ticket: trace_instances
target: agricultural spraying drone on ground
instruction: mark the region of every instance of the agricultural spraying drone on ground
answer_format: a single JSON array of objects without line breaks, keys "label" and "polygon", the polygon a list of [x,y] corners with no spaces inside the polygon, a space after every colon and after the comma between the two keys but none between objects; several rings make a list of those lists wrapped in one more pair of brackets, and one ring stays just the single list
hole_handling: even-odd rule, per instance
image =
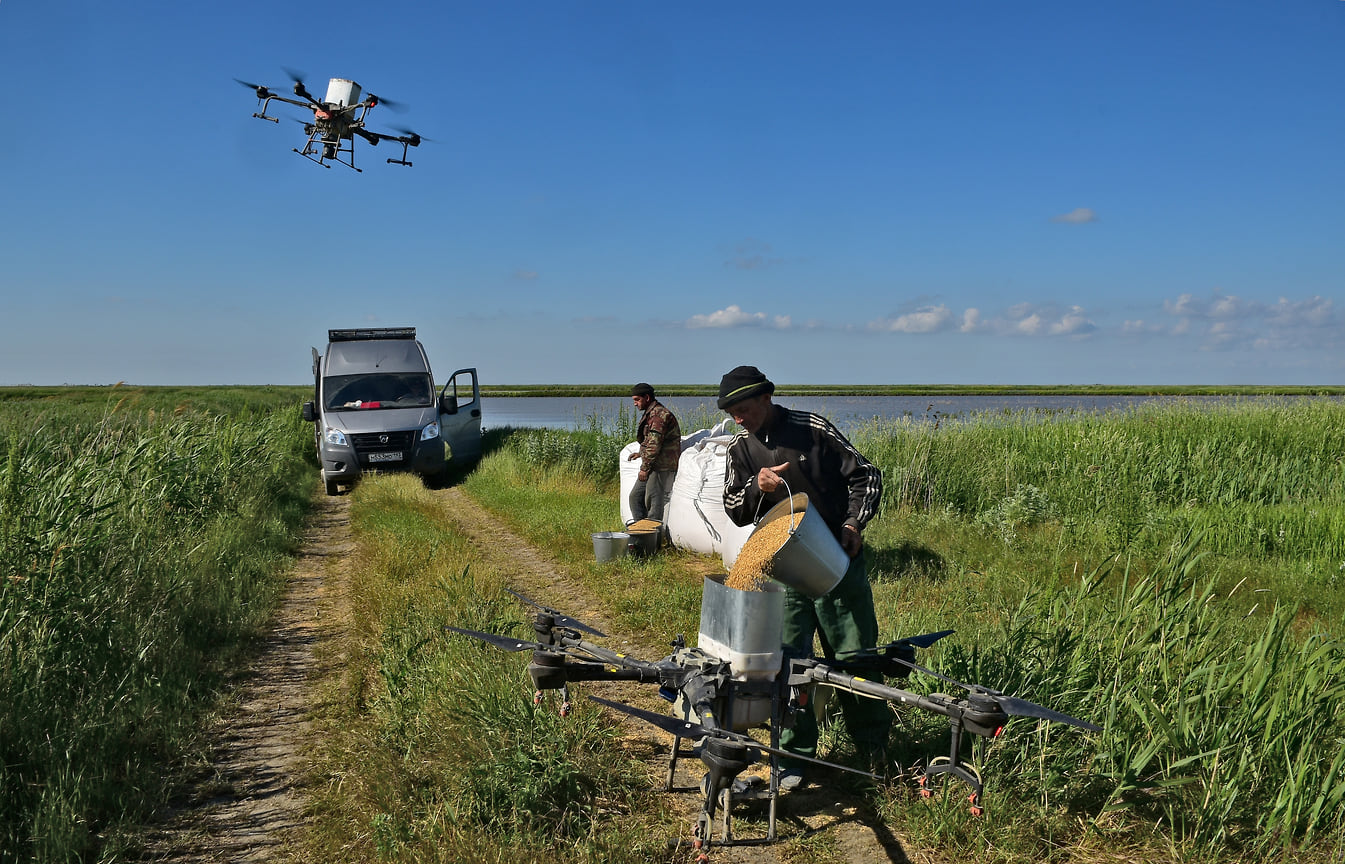
[{"label": "agricultural spraying drone on ground", "polygon": [[[571,710],[569,683],[588,681],[631,681],[656,685],[661,696],[673,704],[671,716],[591,696],[591,700],[645,721],[673,735],[665,791],[672,791],[679,756],[697,755],[708,771],[700,789],[705,797],[692,839],[700,861],[707,861],[710,846],[760,844],[775,841],[780,755],[801,758],[780,749],[780,731],[800,710],[807,710],[812,685],[820,685],[947,717],[952,728],[949,754],[928,761],[918,779],[921,794],[929,798],[940,781],[949,776],[969,786],[972,814],[981,815],[982,774],[962,756],[965,735],[994,737],[1013,716],[1038,718],[1099,732],[1093,724],[984,686],[961,683],[916,663],[915,652],[954,632],[947,630],[899,640],[859,655],[836,660],[784,657],[777,637],[782,594],[778,586],[751,593],[728,587],[719,576],[705,578],[698,646],[688,646],[680,633],[672,644],[673,653],[655,663],[638,660],[587,641],[585,635],[603,638],[605,634],[562,613],[510,591],[535,609],[532,639],[521,639],[453,627],[444,628],[510,652],[532,651],[528,671],[540,702],[543,691],[560,691],[562,716]],[[764,838],[734,839],[730,818],[735,798],[768,801],[768,823]],[[913,671],[964,689],[967,695],[919,694],[878,683],[886,678],[905,680]],[[734,780],[763,754],[769,757],[770,777],[764,787]],[[812,763],[882,781],[877,774],[819,759],[806,759]],[[716,811],[722,812],[722,840],[712,841]],[[746,733],[757,726],[769,729],[769,744]],[[683,739],[692,743],[690,751],[682,748]]]},{"label": "agricultural spraying drone on ground", "polygon": [[354,163],[354,146],[356,136],[375,146],[381,141],[390,141],[403,145],[401,159],[388,157],[387,163],[411,167],[406,155],[409,147],[417,147],[425,138],[408,129],[393,130],[400,134],[392,135],[373,131],[365,127],[365,119],[371,109],[380,104],[397,110],[398,104],[369,93],[363,95],[359,84],[348,79],[330,78],[326,98],[320,101],[307,91],[300,74],[290,71],[295,99],[277,93],[265,86],[234,79],[256,93],[262,111],[253,113],[253,117],[278,123],[280,119],[265,113],[273,100],[297,106],[312,111],[312,121],[302,121],[307,139],[303,148],[291,148],[294,152],[318,164],[329,167],[328,161],[338,162],[361,173]]}]

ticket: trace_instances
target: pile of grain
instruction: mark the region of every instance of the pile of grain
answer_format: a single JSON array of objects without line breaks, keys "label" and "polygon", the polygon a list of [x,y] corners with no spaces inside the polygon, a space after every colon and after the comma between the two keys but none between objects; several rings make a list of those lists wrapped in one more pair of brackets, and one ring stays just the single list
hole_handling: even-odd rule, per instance
[{"label": "pile of grain", "polygon": [[626,530],[633,533],[647,531],[661,530],[662,524],[659,520],[643,519],[634,522],[627,526]]},{"label": "pile of grain", "polygon": [[760,526],[751,534],[739,553],[724,584],[728,587],[744,591],[763,591],[770,580],[775,555],[789,538],[790,534],[802,520],[804,514],[798,513],[786,518],[775,519]]}]

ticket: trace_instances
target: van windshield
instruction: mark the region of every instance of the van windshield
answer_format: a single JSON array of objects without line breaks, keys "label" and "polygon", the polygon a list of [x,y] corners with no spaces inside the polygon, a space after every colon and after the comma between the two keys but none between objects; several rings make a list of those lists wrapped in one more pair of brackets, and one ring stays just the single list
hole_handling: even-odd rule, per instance
[{"label": "van windshield", "polygon": [[428,407],[434,404],[433,387],[430,377],[423,373],[387,373],[338,376],[326,378],[324,390],[325,395],[324,410],[361,410],[399,408]]}]

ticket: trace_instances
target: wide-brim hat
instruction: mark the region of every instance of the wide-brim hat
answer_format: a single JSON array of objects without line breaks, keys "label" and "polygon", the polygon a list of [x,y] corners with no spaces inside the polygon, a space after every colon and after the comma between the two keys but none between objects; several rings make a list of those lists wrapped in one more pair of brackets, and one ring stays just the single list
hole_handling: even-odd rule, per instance
[{"label": "wide-brim hat", "polygon": [[776,387],[756,366],[738,366],[723,376],[720,384],[717,404],[719,409],[726,409],[734,404],[761,394],[772,394]]}]

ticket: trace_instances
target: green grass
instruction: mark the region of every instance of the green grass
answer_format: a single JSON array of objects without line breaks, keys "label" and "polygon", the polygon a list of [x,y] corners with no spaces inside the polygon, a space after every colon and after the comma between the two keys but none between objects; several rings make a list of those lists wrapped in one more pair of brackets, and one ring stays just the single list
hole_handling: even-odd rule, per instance
[{"label": "green grass", "polygon": [[[1091,737],[1062,726],[1015,720],[1004,738],[978,744],[974,757],[989,776],[986,817],[970,818],[955,796],[931,805],[899,787],[876,795],[875,806],[917,843],[984,860],[1059,860],[1124,853],[1175,860],[1335,860],[1345,835],[1340,806],[1345,790],[1345,654],[1338,633],[1342,600],[1339,520],[1345,407],[1328,402],[1288,404],[1258,400],[1219,408],[1178,405],[1109,415],[1061,417],[1044,424],[1000,415],[952,425],[894,424],[855,435],[858,446],[883,467],[888,489],[882,513],[866,533],[884,639],[953,626],[958,630],[926,658],[943,671],[1094,720],[1105,730]],[[594,480],[569,471],[561,440],[543,464],[507,437],[466,481],[467,490],[528,537],[558,553],[623,622],[652,640],[694,630],[700,603],[696,572],[718,563],[686,555],[667,556],[657,574],[636,582],[610,566],[583,565],[592,554],[586,535],[615,525],[617,502],[609,474]],[[946,723],[917,714],[899,725],[898,755],[908,762],[947,751]]]},{"label": "green grass", "polygon": [[116,855],[130,828],[163,802],[176,765],[189,758],[205,713],[231,667],[273,609],[313,481],[306,453],[310,438],[290,399],[269,395],[235,418],[184,407],[176,395],[145,403],[10,399],[0,403],[0,776],[0,859],[62,862]]},{"label": "green grass", "polygon": [[[985,818],[969,817],[958,789],[925,802],[904,785],[868,793],[872,807],[912,846],[981,861],[1102,859],[1329,862],[1345,849],[1345,661],[1338,628],[1345,613],[1345,407],[1328,400],[1287,402],[1258,398],[1215,407],[1178,404],[1104,415],[1062,415],[1047,421],[1003,413],[947,424],[896,422],[861,430],[853,439],[885,472],[883,511],[865,533],[883,639],[956,627],[924,660],[936,668],[1096,721],[1099,735],[1020,719],[972,753],[988,777]],[[126,828],[165,798],[164,771],[186,757],[227,670],[271,611],[312,483],[311,430],[297,418],[303,388],[113,388],[0,388],[0,858],[43,861],[114,860],[132,847]],[[442,623],[521,634],[526,613],[502,591],[512,574],[486,565],[415,477],[379,476],[359,485],[351,499],[359,549],[351,603],[355,624],[319,743],[326,773],[307,850],[331,861],[665,861],[670,816],[639,758],[614,739],[608,717],[586,707],[564,721],[532,704],[522,656],[441,635]],[[676,633],[696,633],[702,577],[720,562],[684,553],[596,565],[589,534],[619,526],[616,453],[634,434],[631,415],[606,428],[491,431],[484,460],[460,484],[604,602],[612,621],[654,660]],[[946,751],[946,723],[906,712],[893,743],[905,762]],[[786,843],[790,864],[833,864],[843,854],[822,836]],[[834,727],[823,744],[844,750]]]},{"label": "green grass", "polygon": [[510,574],[492,569],[454,528],[438,500],[413,476],[387,475],[365,480],[352,494],[352,522],[359,548],[350,600],[357,620],[325,725],[319,771],[325,776],[342,778],[319,795],[305,855],[333,861],[537,862],[644,862],[657,854],[647,829],[659,811],[643,765],[623,754],[612,728],[596,707],[579,704],[568,718],[558,717],[553,699],[534,706],[523,665],[527,655],[503,655],[486,645],[444,633],[443,624],[522,635],[531,629],[513,598],[502,592]]}]

